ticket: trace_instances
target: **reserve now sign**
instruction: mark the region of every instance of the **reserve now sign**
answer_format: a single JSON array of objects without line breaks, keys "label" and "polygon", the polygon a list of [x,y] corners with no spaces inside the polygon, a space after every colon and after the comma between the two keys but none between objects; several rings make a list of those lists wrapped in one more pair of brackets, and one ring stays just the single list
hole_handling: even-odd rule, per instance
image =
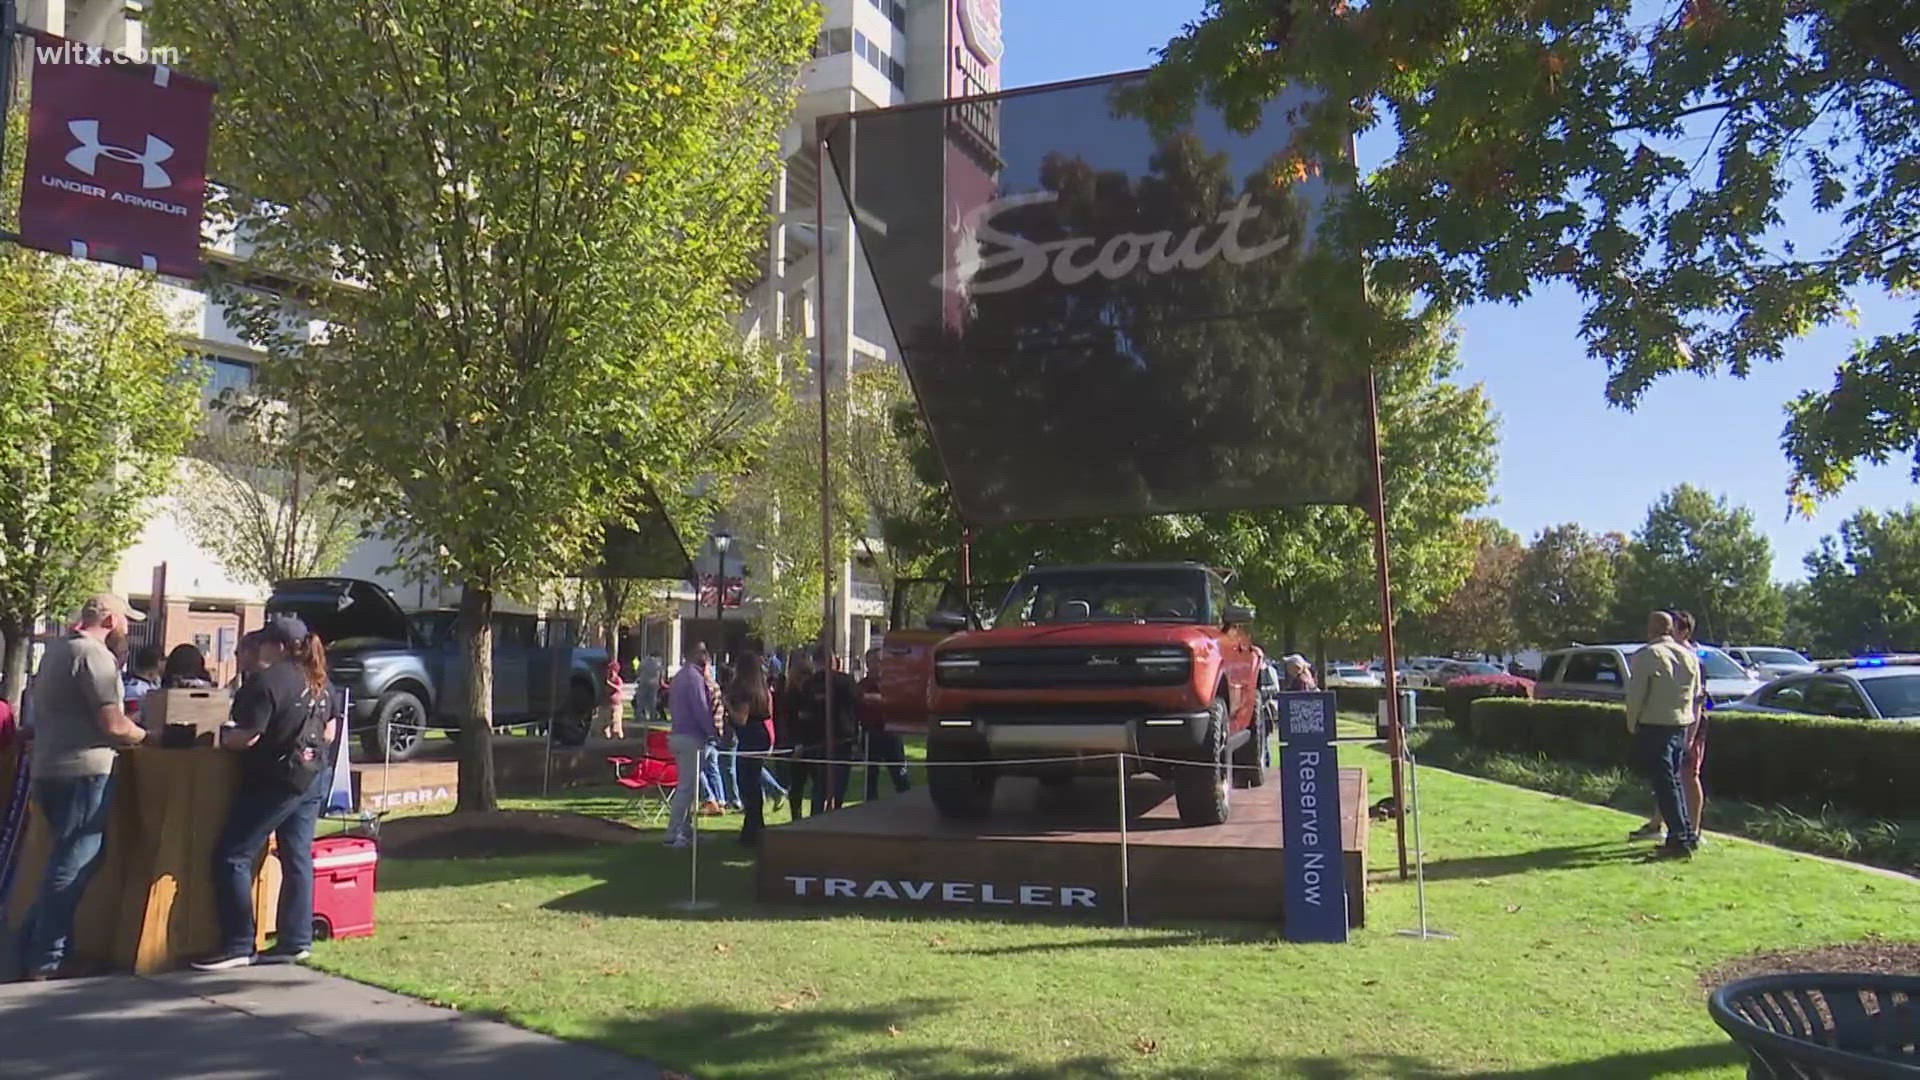
[{"label": "reserve now sign", "polygon": [[1285,853],[1285,932],[1288,940],[1300,942],[1346,942],[1348,933],[1347,894],[1340,836],[1341,807],[1337,753],[1333,744],[1335,708],[1334,695],[1323,691],[1280,694],[1283,745],[1281,763],[1283,845]]}]

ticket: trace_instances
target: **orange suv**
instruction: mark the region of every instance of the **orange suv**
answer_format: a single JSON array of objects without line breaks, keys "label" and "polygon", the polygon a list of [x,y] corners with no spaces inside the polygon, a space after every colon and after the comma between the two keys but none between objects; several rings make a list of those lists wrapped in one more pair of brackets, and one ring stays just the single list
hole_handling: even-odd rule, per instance
[{"label": "orange suv", "polygon": [[930,795],[943,816],[976,818],[988,812],[999,775],[1034,775],[1047,785],[1068,783],[1077,774],[1111,775],[1116,751],[1142,756],[1130,765],[1172,781],[1181,821],[1197,826],[1227,821],[1231,787],[1263,784],[1268,727],[1258,677],[1264,657],[1247,632],[1254,612],[1231,601],[1226,578],[1199,563],[1052,566],[1030,570],[1009,591],[990,627],[950,608],[927,620],[935,630],[958,631],[916,647],[913,632],[889,634],[881,679],[883,695],[897,703],[924,690]]}]

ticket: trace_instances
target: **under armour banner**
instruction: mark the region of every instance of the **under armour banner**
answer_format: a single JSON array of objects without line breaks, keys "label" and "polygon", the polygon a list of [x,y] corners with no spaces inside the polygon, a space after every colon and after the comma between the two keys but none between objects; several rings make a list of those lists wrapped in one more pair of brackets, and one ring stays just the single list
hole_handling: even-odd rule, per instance
[{"label": "under armour banner", "polygon": [[1203,106],[1178,129],[1156,129],[1128,105],[1143,77],[1136,74],[855,114],[826,121],[827,166],[852,212],[856,238],[963,520],[978,524],[1320,503],[1363,504],[1371,488],[1366,358],[1332,343],[1321,296],[1360,297],[1359,261],[1338,256],[1320,229],[1341,190],[1293,146],[1293,115],[1311,99],[1299,90],[1281,94],[1252,133],[1232,132],[1220,114]]},{"label": "under armour banner", "polygon": [[30,34],[32,83],[20,211],[20,242],[32,248],[191,279],[198,278],[213,86],[161,65],[131,63],[113,52],[47,34]]}]

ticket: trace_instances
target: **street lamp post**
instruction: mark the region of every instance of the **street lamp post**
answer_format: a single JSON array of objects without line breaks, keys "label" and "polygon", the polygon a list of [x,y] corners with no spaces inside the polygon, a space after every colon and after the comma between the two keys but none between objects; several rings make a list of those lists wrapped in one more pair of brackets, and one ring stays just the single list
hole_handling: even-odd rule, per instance
[{"label": "street lamp post", "polygon": [[718,634],[720,639],[716,646],[724,653],[726,647],[726,635],[724,620],[726,577],[726,557],[731,544],[732,537],[729,533],[723,531],[713,534],[712,541],[718,555],[718,572],[716,578],[716,618],[719,624]]}]

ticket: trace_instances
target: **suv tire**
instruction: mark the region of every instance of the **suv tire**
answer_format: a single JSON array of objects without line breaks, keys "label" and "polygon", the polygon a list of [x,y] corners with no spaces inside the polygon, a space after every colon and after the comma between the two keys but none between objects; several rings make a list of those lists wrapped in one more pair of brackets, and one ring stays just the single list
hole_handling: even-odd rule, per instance
[{"label": "suv tire", "polygon": [[426,707],[419,697],[408,691],[388,691],[379,698],[375,709],[372,729],[361,732],[362,747],[372,761],[408,761],[423,747],[427,712]]},{"label": "suv tire", "polygon": [[[979,819],[990,813],[999,771],[992,766],[978,761],[977,754],[970,748],[963,748],[935,740],[927,744],[927,783],[931,800],[942,817],[960,819]],[[946,764],[956,762],[975,762],[971,767],[961,764]]]},{"label": "suv tire", "polygon": [[1266,783],[1267,749],[1271,734],[1267,708],[1262,704],[1255,707],[1254,722],[1249,730],[1247,739],[1233,754],[1233,774],[1234,786],[1242,788],[1258,788]]},{"label": "suv tire", "polygon": [[1227,746],[1228,713],[1223,695],[1217,693],[1210,707],[1205,744],[1201,749],[1201,759],[1189,764],[1176,765],[1172,769],[1176,803],[1182,823],[1191,826],[1217,825],[1226,822],[1229,816],[1231,768]]}]

